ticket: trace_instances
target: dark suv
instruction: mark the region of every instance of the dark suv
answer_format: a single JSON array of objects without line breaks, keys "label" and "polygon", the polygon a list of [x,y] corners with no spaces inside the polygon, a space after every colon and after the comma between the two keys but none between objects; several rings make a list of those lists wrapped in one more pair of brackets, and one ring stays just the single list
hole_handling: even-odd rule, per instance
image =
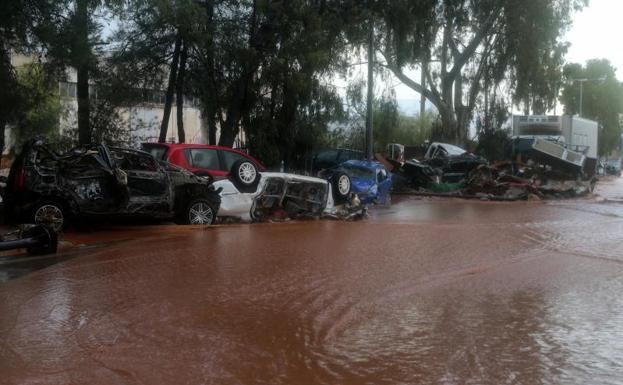
[{"label": "dark suv", "polygon": [[151,155],[141,151],[97,145],[78,148],[61,155],[52,150],[41,140],[33,140],[25,145],[21,154],[15,159],[10,172],[4,198],[6,218],[11,222],[42,223],[58,230],[71,218],[81,216],[134,216],[175,219],[178,223],[193,224],[212,224],[220,205],[219,192],[214,189],[209,178],[199,177],[181,168],[166,162],[159,162]]},{"label": "dark suv", "polygon": [[362,160],[366,157],[363,152],[358,150],[337,148],[339,149],[331,149],[320,151],[314,155],[312,162],[312,172],[315,176],[319,171],[327,169],[332,169],[349,160]]}]

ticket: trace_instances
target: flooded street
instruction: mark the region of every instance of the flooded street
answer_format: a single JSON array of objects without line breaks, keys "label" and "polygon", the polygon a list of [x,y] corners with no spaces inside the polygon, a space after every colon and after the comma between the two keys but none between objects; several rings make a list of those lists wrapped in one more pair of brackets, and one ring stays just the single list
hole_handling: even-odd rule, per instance
[{"label": "flooded street", "polygon": [[456,200],[402,198],[388,208],[374,209],[368,220],[357,222],[322,221],[224,226],[202,229],[157,225],[128,233],[74,235],[75,243],[98,243],[53,265],[0,284],[0,384],[17,384],[569,384],[621,384],[623,365],[623,179],[601,181],[595,198],[564,201],[504,203]]}]

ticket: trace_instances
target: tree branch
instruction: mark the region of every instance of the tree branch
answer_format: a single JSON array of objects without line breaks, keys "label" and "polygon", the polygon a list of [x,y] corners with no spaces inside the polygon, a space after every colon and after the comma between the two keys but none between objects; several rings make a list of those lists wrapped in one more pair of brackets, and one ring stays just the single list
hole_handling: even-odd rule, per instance
[{"label": "tree branch", "polygon": [[492,28],[501,8],[499,7],[494,9],[485,22],[482,28],[479,30],[463,52],[461,52],[457,58],[455,58],[453,67],[447,75],[447,79],[453,79],[457,77],[467,62],[473,55],[478,47],[482,42]]}]

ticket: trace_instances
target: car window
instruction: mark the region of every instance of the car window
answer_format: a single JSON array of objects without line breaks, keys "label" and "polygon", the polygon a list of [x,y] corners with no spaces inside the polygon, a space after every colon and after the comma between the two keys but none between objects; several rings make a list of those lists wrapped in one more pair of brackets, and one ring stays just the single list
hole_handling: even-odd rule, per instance
[{"label": "car window", "polygon": [[375,177],[374,171],[364,167],[355,166],[353,165],[347,164],[342,166],[341,166],[346,173],[351,177],[363,179],[374,179]]},{"label": "car window", "polygon": [[128,151],[113,150],[111,151],[117,165],[117,166],[123,170],[146,171],[154,172],[159,170],[158,165],[156,161],[152,156],[140,153]]},{"label": "car window", "polygon": [[320,162],[333,162],[336,160],[338,151],[336,150],[326,150],[328,151],[323,151],[318,153],[316,157],[316,160]]},{"label": "car window", "polygon": [[217,150],[211,149],[196,148],[194,149],[189,149],[187,152],[187,158],[190,163],[194,168],[215,169],[217,170],[220,169],[220,164]]},{"label": "car window", "polygon": [[143,146],[143,150],[151,154],[155,159],[160,160],[166,160],[167,147],[163,146]]},{"label": "car window", "polygon": [[351,156],[350,151],[345,150],[341,150],[338,156],[338,163],[341,163],[348,160],[352,159]]},{"label": "car window", "polygon": [[239,160],[248,160],[247,158],[240,154],[232,151],[222,150],[221,153],[223,156],[223,166],[222,170],[225,171],[230,171],[234,163]]},{"label": "car window", "polygon": [[467,152],[463,149],[459,147],[453,145],[447,144],[443,144],[443,146],[438,147],[442,148],[447,155],[458,156],[466,153]]}]

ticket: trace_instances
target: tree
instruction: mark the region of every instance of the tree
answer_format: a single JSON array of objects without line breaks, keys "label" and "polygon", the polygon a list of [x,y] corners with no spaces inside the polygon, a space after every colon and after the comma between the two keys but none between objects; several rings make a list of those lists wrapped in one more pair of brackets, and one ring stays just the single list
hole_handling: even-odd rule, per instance
[{"label": "tree", "polygon": [[[415,2],[404,0],[373,10],[377,15],[378,47],[385,59],[385,66],[391,70],[400,81],[426,97],[437,109],[441,118],[444,138],[460,143],[465,143],[477,98],[485,86],[485,78],[494,85],[510,78],[518,92],[517,100],[537,99],[545,107],[555,96],[555,87],[540,87],[539,79],[556,77],[548,73],[554,71],[559,64],[562,51],[556,41],[570,22],[570,13],[585,4],[585,0],[529,0],[520,2],[512,0],[485,0],[481,1],[447,0]],[[426,85],[409,76],[407,70],[417,68],[425,73]],[[541,28],[532,34],[534,26],[548,26]],[[545,64],[545,68],[534,74],[534,68],[540,68]]]},{"label": "tree", "polygon": [[28,140],[38,135],[53,136],[57,136],[59,129],[59,119],[62,112],[62,108],[58,91],[58,83],[47,74],[43,65],[35,62],[23,66],[18,69],[17,74],[18,89],[20,93],[18,97],[21,102],[18,109],[15,113],[15,130],[13,130],[13,135],[14,143],[19,146]]},{"label": "tree", "polygon": [[283,160],[286,168],[304,168],[304,160],[311,157],[312,152],[326,131],[329,122],[340,119],[343,115],[342,101],[335,88],[328,85],[324,78],[342,66],[345,41],[340,33],[341,9],[324,2],[297,1],[272,3],[266,8],[258,8],[262,41],[273,43],[264,45],[262,64],[256,70],[254,79],[250,83],[248,102],[256,101],[247,107],[248,115],[242,117],[242,122],[247,129],[253,147],[255,138],[260,137],[277,148],[277,160]]},{"label": "tree", "polygon": [[78,104],[77,119],[78,143],[87,144],[92,142],[91,111],[91,101],[90,88],[92,88],[94,76],[98,70],[99,58],[102,54],[102,48],[105,44],[101,36],[102,22],[107,16],[107,11],[118,5],[118,1],[112,0],[67,0],[62,2],[65,8],[59,15],[59,22],[54,35],[49,44],[48,55],[48,61],[63,73],[68,66],[76,69],[77,81],[77,100]]},{"label": "tree", "polygon": [[19,117],[24,105],[28,101],[22,99],[23,93],[17,77],[17,73],[11,62],[11,55],[16,53],[41,54],[45,52],[54,30],[59,20],[59,2],[50,0],[2,0],[0,4],[0,155],[3,151],[5,146],[5,129],[8,124],[14,124]]},{"label": "tree", "polygon": [[[587,61],[585,66],[575,63],[567,64],[564,69],[564,85],[562,90],[561,101],[564,105],[565,113],[574,115],[579,113],[580,107],[580,87],[582,87],[582,117],[594,120],[600,123],[599,144],[599,155],[606,155],[619,145],[621,134],[621,128],[619,116],[623,111],[623,87],[616,77],[616,70],[607,59],[594,59]],[[581,85],[576,79],[590,79]]]},{"label": "tree", "polygon": [[162,84],[166,84],[164,111],[160,127],[159,141],[164,142],[167,138],[169,122],[173,105],[175,101],[179,142],[185,142],[183,118],[184,95],[189,92],[188,62],[188,58],[196,49],[199,43],[203,38],[202,33],[205,21],[202,3],[198,1],[184,0],[173,2],[149,0],[134,0],[126,3],[119,14],[121,21],[120,26],[115,35],[116,46],[112,53],[111,63],[119,74],[132,74],[126,78],[128,87],[162,90]]}]

